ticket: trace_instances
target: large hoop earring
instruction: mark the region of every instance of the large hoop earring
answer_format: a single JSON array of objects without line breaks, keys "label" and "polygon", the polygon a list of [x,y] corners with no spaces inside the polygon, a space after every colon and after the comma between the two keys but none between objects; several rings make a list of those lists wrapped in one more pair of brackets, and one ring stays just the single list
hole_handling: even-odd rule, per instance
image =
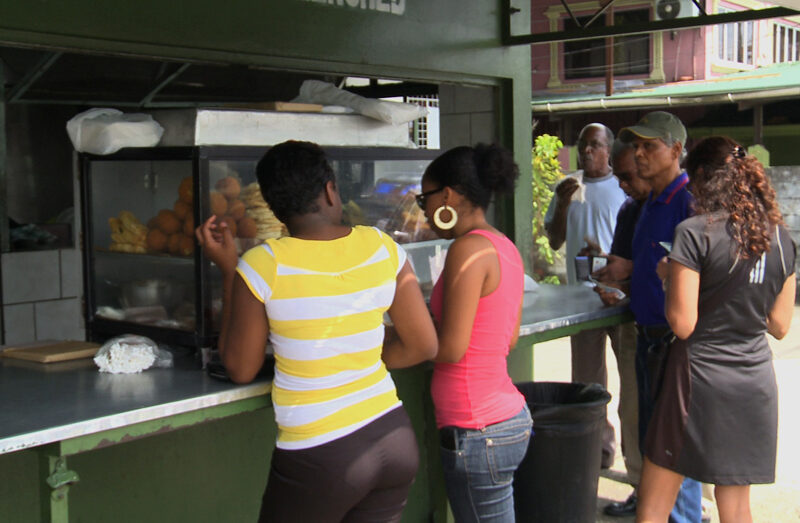
[{"label": "large hoop earring", "polygon": [[[435,210],[433,217],[433,220],[435,224],[439,229],[444,230],[449,230],[453,228],[456,224],[458,219],[458,215],[455,209],[449,206],[446,203]],[[451,217],[449,221],[445,222],[441,219],[441,214],[445,210],[451,212]]]}]

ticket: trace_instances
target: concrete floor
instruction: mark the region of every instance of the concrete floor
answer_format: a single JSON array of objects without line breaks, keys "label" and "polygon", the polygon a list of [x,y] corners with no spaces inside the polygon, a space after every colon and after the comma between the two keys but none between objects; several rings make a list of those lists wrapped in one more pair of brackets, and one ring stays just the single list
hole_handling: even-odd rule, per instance
[{"label": "concrete floor", "polygon": [[[779,389],[779,427],[776,483],[769,485],[756,485],[751,488],[751,506],[755,522],[800,522],[800,418],[797,414],[800,400],[800,307],[796,306],[792,326],[788,335],[780,341],[769,338],[774,355],[774,363]],[[535,381],[570,381],[569,338],[563,338],[537,345],[534,352]],[[601,473],[598,490],[597,522],[631,522],[635,518],[613,518],[602,514],[602,507],[612,501],[623,500],[630,494],[631,488],[625,481],[625,471],[622,455],[618,453],[613,467]],[[609,380],[608,389],[613,394],[608,410],[610,419],[619,434],[619,421],[616,413],[619,387],[615,358],[609,346],[607,353]],[[712,503],[711,515],[713,523],[719,521]]]}]

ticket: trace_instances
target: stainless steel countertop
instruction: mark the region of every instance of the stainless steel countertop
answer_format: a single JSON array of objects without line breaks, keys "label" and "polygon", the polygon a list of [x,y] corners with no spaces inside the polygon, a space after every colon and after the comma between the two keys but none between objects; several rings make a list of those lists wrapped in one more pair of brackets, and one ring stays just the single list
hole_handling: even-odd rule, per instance
[{"label": "stainless steel countertop", "polygon": [[583,285],[540,285],[533,291],[525,291],[523,301],[523,309],[520,330],[520,337],[554,330],[558,328],[567,327],[587,322],[621,315],[628,312],[628,304],[616,306],[605,306],[597,295],[590,287]]},{"label": "stainless steel countertop", "polygon": [[233,402],[269,393],[271,380],[263,378],[246,385],[238,385],[209,378],[199,367],[198,361],[192,355],[175,358],[175,367],[169,369],[153,368],[137,374],[114,374],[100,373],[92,359],[46,364],[0,358],[0,454],[6,453],[133,424]]},{"label": "stainless steel countertop", "polygon": [[[199,363],[192,357],[185,356],[175,358],[176,366],[170,369],[150,369],[138,374],[113,375],[99,372],[91,359],[45,364],[0,358],[0,454],[32,447],[224,404],[270,393],[271,380],[262,377],[249,385],[238,385],[212,379],[199,369]],[[582,285],[566,286],[540,285],[537,290],[525,293],[520,337],[624,314],[628,306],[605,307],[591,288]]]}]

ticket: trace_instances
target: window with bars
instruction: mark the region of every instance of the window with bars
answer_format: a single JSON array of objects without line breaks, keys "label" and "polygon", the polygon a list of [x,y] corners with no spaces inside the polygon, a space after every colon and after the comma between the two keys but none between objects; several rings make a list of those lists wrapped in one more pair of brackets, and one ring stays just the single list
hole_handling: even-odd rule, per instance
[{"label": "window with bars", "polygon": [[781,24],[775,24],[773,34],[773,63],[793,62],[800,61],[800,28]]},{"label": "window with bars", "polygon": [[[754,21],[741,22],[724,24],[717,25],[717,58],[729,62],[746,65],[753,65],[754,49]],[[726,8],[720,7],[717,13],[723,13],[734,12],[734,10]]]},{"label": "window with bars", "polygon": [[[429,128],[429,117],[423,117],[416,120],[412,127],[412,139],[417,146],[421,148],[429,148],[435,144],[431,143],[430,132],[433,130]],[[439,106],[439,100],[437,95],[421,95],[417,96],[409,96],[405,98],[405,102],[415,104],[420,106],[434,108]],[[437,143],[434,148],[438,147]],[[432,140],[437,142],[439,140]]]},{"label": "window with bars", "polygon": [[[569,79],[604,77],[606,69],[606,38],[601,38],[594,39],[573,41],[564,43],[564,78]],[[650,73],[650,34],[615,37],[613,41],[613,47],[614,75],[646,74]],[[649,20],[649,9],[636,9],[614,12],[614,25],[618,26],[638,22],[645,22]],[[578,29],[578,25],[570,18],[565,18],[564,23],[564,30]],[[592,22],[592,27],[605,27],[605,19],[601,17]],[[590,20],[591,16],[576,17],[579,24],[583,26]]]}]

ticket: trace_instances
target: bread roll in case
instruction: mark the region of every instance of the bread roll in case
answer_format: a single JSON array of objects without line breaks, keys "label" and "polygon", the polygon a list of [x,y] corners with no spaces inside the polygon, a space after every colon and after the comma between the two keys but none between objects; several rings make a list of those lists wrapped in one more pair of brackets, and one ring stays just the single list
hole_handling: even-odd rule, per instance
[{"label": "bread roll in case", "polygon": [[209,202],[211,214],[219,217],[225,215],[227,212],[228,206],[228,202],[224,195],[219,192],[215,191],[211,191],[209,194]]},{"label": "bread roll in case", "polygon": [[215,187],[225,198],[230,200],[233,199],[238,198],[241,191],[241,186],[239,181],[234,176],[226,176],[218,181],[215,185]]}]

